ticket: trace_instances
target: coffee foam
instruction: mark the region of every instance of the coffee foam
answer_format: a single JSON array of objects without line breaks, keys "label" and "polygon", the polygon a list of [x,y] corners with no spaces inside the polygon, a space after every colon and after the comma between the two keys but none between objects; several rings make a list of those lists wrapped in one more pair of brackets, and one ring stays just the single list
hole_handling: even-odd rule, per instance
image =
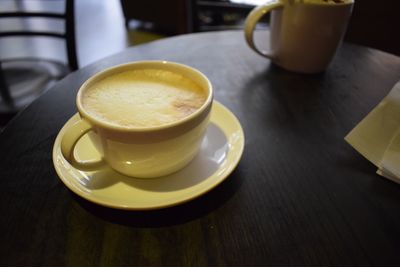
[{"label": "coffee foam", "polygon": [[164,70],[154,69],[147,69],[143,70],[135,70],[118,73],[97,82],[89,87],[83,92],[82,99],[82,104],[84,108],[89,114],[97,119],[112,125],[123,127],[147,127],[158,126],[168,124],[179,120],[190,115],[201,107],[207,98],[207,94],[200,86],[190,79],[179,74]]}]

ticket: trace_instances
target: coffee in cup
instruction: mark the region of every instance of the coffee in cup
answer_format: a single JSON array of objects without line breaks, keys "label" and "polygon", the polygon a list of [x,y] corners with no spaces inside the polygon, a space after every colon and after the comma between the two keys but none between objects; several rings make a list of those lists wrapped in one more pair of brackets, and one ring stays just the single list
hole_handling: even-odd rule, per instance
[{"label": "coffee in cup", "polygon": [[197,110],[203,105],[207,98],[207,94],[200,86],[190,79],[180,74],[168,70],[152,69],[141,69],[137,70],[131,70],[115,74],[98,81],[90,86],[83,92],[82,99],[83,108],[92,116],[111,125],[128,129],[132,127],[141,128],[162,126],[183,119]]},{"label": "coffee in cup", "polygon": [[[82,85],[77,95],[77,106],[81,119],[69,128],[62,138],[61,145],[62,154],[73,167],[86,171],[96,170],[106,165],[123,174],[134,177],[147,178],[164,176],[179,170],[189,163],[198,152],[208,124],[212,104],[213,94],[212,87],[208,79],[200,72],[190,67],[177,63],[161,61],[140,61],[126,64],[110,68],[95,75]],[[74,148],[79,139],[87,133],[102,156],[101,160],[90,162],[83,162],[76,159],[74,155]]]}]

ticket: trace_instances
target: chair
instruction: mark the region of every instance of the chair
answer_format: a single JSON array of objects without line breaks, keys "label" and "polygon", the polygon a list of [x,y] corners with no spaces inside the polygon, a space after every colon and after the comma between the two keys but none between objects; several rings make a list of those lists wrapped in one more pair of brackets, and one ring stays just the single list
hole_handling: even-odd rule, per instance
[{"label": "chair", "polygon": [[396,0],[387,0],[382,3],[380,1],[370,0],[364,0],[355,2],[352,15],[350,19],[347,32],[344,40],[358,44],[375,48],[400,56],[400,33],[398,28],[399,24],[399,19],[400,1]]},{"label": "chair", "polygon": [[[32,43],[32,38],[40,37],[64,39],[66,47],[67,63],[52,59],[40,58],[34,56],[0,59],[0,125],[3,125],[19,111],[48,89],[58,80],[62,78],[71,71],[78,69],[78,63],[76,51],[75,36],[74,13],[74,0],[56,1],[25,1],[0,1],[0,8],[0,26],[5,19],[23,22],[23,29],[14,30],[6,29],[0,29],[0,38],[19,37],[29,38]],[[64,29],[61,31],[42,27],[38,30],[31,27],[38,19],[46,23],[35,23],[41,25],[53,26],[55,20],[64,22]],[[64,4],[64,10],[60,12],[38,10],[38,5],[31,5],[34,3],[38,4],[40,2],[39,8],[51,4]],[[48,46],[41,49],[48,49]],[[6,12],[4,7],[8,7]]]}]

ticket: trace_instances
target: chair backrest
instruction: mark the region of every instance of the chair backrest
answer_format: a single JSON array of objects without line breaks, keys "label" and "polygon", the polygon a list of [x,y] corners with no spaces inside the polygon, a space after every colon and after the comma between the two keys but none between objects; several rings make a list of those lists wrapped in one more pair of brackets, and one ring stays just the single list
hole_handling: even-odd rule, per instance
[{"label": "chair backrest", "polygon": [[56,38],[60,38],[65,39],[68,64],[69,67],[72,71],[78,69],[78,63],[76,49],[75,33],[74,4],[74,0],[65,0],[65,7],[64,12],[60,13],[53,12],[49,12],[33,11],[22,9],[6,11],[0,11],[0,19],[7,18],[35,18],[54,19],[63,20],[65,23],[65,27],[64,31],[60,32],[51,31],[43,30],[26,30],[10,31],[4,30],[0,31],[0,38],[4,37],[19,36],[32,36],[30,37],[38,36],[42,36]]},{"label": "chair backrest", "polygon": [[348,29],[344,40],[379,49],[400,56],[400,32],[398,27],[400,26],[400,17],[399,13],[400,7],[400,0],[387,0],[383,1],[369,0],[355,0],[352,17],[350,19]]}]

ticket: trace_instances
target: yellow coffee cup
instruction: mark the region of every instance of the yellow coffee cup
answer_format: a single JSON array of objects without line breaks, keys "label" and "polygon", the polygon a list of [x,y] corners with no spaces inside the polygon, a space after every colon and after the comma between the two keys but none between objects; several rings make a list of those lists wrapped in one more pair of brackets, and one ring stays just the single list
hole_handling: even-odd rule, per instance
[{"label": "yellow coffee cup", "polygon": [[[164,61],[139,61],[111,67],[96,74],[90,78],[80,87],[76,100],[77,108],[81,119],[67,129],[61,140],[61,151],[66,160],[75,168],[85,171],[93,171],[108,166],[124,175],[142,178],[150,178],[164,176],[180,170],[192,160],[198,152],[208,125],[213,99],[213,88],[207,77],[198,70],[182,64]],[[85,161],[78,160],[74,154],[76,144],[87,133],[91,139],[93,144],[102,156],[101,160]]]}]

